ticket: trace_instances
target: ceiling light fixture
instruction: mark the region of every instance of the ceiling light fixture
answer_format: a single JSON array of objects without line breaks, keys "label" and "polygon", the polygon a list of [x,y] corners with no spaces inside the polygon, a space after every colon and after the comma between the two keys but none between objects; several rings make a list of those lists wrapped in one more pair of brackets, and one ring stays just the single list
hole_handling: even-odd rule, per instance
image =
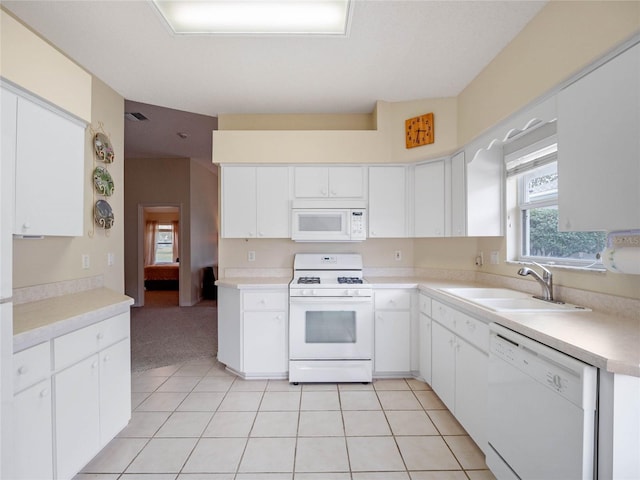
[{"label": "ceiling light fixture", "polygon": [[346,35],[348,31],[350,6],[350,0],[218,0],[206,1],[152,0],[174,33],[179,34],[281,35],[309,34],[314,35]]}]

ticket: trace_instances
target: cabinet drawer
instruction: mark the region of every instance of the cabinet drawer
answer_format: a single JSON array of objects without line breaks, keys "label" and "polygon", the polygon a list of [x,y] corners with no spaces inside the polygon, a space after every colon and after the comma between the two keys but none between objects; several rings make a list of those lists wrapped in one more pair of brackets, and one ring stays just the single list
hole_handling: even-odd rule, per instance
[{"label": "cabinet drawer", "polygon": [[374,295],[375,309],[396,310],[409,310],[411,305],[411,292],[403,290],[396,290],[393,289],[389,290],[376,290]]},{"label": "cabinet drawer", "polygon": [[455,324],[455,331],[459,336],[480,349],[484,352],[488,354],[489,346],[489,341],[490,337],[488,325],[474,318],[462,313],[458,312]]},{"label": "cabinet drawer", "polygon": [[50,349],[50,342],[45,342],[17,353],[13,355],[13,372],[14,392],[18,392],[36,383],[49,376],[51,368]]},{"label": "cabinet drawer", "polygon": [[246,292],[243,296],[243,308],[246,310],[286,310],[288,305],[288,296],[286,292],[255,291],[257,292]]},{"label": "cabinet drawer", "polygon": [[420,313],[427,315],[427,316],[431,316],[432,307],[431,302],[432,302],[431,298],[423,294],[419,294],[419,305]]},{"label": "cabinet drawer", "polygon": [[83,328],[54,339],[54,365],[56,370],[66,367],[112,344],[129,336],[129,313],[127,312],[89,326]]},{"label": "cabinet drawer", "polygon": [[452,308],[435,300],[432,300],[432,318],[451,330],[455,330],[455,323],[456,316],[458,312]]}]

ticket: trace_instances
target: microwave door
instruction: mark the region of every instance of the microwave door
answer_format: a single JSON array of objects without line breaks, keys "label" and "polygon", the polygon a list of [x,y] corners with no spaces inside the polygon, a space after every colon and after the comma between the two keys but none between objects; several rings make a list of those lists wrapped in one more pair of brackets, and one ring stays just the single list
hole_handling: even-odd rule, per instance
[{"label": "microwave door", "polygon": [[300,241],[346,241],[350,240],[350,223],[349,212],[346,210],[311,210],[294,210],[292,223],[293,227],[292,232],[292,239]]}]

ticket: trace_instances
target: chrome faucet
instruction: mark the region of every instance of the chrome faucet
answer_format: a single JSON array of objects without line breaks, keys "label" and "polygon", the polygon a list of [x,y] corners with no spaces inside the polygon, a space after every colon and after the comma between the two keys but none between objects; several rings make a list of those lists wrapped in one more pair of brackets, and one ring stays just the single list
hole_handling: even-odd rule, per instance
[{"label": "chrome faucet", "polygon": [[553,280],[552,273],[547,269],[538,263],[532,262],[536,266],[540,267],[543,273],[542,276],[535,271],[527,267],[520,268],[517,273],[522,276],[532,275],[542,287],[542,296],[534,296],[534,297],[545,301],[554,302],[553,291]]}]

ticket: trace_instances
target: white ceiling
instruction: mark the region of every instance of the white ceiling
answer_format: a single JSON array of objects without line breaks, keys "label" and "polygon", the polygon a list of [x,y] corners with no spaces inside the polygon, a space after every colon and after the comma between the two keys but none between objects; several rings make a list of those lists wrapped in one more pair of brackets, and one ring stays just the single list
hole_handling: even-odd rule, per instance
[{"label": "white ceiling", "polygon": [[176,36],[170,32],[151,3],[147,0],[121,1],[3,0],[2,5],[53,44],[128,100],[211,116],[228,113],[370,113],[377,100],[395,102],[437,97],[456,96],[517,34],[544,5],[546,1],[502,1],[352,0],[352,19],[349,36],[337,38],[287,36],[267,37],[219,36]]}]

